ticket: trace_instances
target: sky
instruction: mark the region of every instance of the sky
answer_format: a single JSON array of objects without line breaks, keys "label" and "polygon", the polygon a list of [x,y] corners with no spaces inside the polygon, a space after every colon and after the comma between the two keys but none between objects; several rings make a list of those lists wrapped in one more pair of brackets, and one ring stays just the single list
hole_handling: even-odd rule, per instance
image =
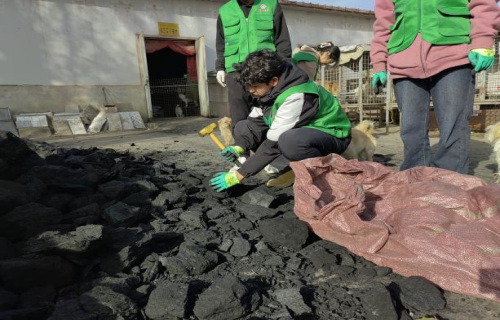
[{"label": "sky", "polygon": [[344,7],[361,9],[370,10],[374,10],[374,6],[375,0],[297,0],[303,2],[308,2],[327,5],[337,6]]}]

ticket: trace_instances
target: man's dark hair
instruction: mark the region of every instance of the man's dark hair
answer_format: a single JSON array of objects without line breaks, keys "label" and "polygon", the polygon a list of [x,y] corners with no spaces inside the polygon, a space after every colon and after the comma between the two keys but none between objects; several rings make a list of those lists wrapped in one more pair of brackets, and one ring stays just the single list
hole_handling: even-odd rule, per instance
[{"label": "man's dark hair", "polygon": [[249,54],[243,63],[233,66],[236,71],[240,73],[239,80],[242,84],[247,86],[262,83],[269,83],[273,77],[280,77],[287,68],[288,63],[275,52],[266,49],[258,51]]}]

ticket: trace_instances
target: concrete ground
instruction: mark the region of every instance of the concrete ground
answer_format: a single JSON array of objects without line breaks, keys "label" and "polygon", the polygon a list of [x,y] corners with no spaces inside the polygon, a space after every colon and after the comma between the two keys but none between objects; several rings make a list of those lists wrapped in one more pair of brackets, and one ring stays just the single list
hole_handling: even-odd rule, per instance
[{"label": "concrete ground", "polygon": [[[497,167],[493,153],[492,147],[484,138],[484,134],[473,132],[471,138],[470,162],[469,169],[469,174],[480,178],[489,183],[493,183],[495,179],[494,174],[496,171]],[[403,144],[400,137],[400,127],[390,127],[387,134],[385,127],[377,130],[378,143],[376,153],[384,155],[385,158],[389,160],[388,165],[397,170],[403,161]],[[439,141],[439,132],[430,132],[430,141],[432,150],[435,150]]]},{"label": "concrete ground", "polygon": [[[52,137],[44,140],[57,146],[68,148],[87,148],[91,147],[106,148],[112,148],[117,150],[144,153],[159,151],[163,152],[168,151],[174,161],[180,160],[179,166],[189,168],[193,165],[204,165],[207,170],[222,171],[229,168],[218,155],[218,149],[208,136],[203,138],[198,136],[198,131],[205,126],[217,120],[197,117],[188,117],[156,121],[148,124],[149,130],[142,130],[115,132],[107,132],[91,135],[71,137]],[[469,173],[483,179],[489,183],[494,182],[494,173],[497,168],[491,146],[484,139],[482,133],[473,133],[471,142],[470,163]],[[385,127],[377,129],[376,135],[378,139],[377,154],[383,155],[383,159],[387,166],[397,171],[403,160],[403,145],[399,135],[399,127],[389,127],[387,134]],[[437,133],[431,133],[431,144],[434,148],[439,141]],[[217,129],[216,135],[220,138],[220,134]]]}]

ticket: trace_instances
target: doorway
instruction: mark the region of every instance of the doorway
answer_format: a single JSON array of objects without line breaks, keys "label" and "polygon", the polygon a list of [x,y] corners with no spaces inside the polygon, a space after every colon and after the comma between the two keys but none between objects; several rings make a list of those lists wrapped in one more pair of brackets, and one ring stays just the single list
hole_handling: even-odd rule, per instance
[{"label": "doorway", "polygon": [[147,66],[147,72],[149,76],[149,87],[151,98],[152,118],[184,117],[200,115],[200,104],[198,82],[197,57],[194,40],[150,39],[145,39],[145,46]]}]

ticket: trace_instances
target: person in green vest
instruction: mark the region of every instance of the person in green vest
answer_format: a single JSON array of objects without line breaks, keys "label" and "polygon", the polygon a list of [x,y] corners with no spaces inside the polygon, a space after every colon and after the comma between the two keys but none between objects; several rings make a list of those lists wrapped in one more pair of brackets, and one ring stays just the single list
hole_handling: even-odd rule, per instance
[{"label": "person in green vest", "polygon": [[303,70],[308,74],[310,80],[315,80],[320,66],[333,65],[339,61],[340,55],[340,49],[331,42],[324,42],[316,46],[301,45],[292,51],[292,62]]},{"label": "person in green vest", "polygon": [[[475,73],[489,69],[496,58],[492,49],[500,24],[500,11],[496,0],[376,0],[375,7],[376,20],[373,26],[374,36],[371,46],[371,58],[373,69],[372,88],[386,83],[388,70],[393,81],[396,100],[402,117],[401,128],[401,135],[404,145],[404,159],[401,170],[419,166],[437,167],[467,174],[469,169],[470,134],[469,121],[473,112],[475,89]],[[431,99],[439,127],[440,139],[437,147],[432,154],[428,135],[430,120],[430,103]]]},{"label": "person in green vest", "polygon": [[216,48],[217,58],[216,62],[217,80],[221,86],[228,88],[228,94],[231,119],[234,127],[240,121],[248,117],[251,107],[251,96],[237,80],[238,74],[232,65],[242,63],[250,53],[263,49],[267,49],[278,52],[283,58],[291,59],[291,43],[288,29],[282,9],[277,0],[231,0],[220,7],[217,23]]},{"label": "person in green vest", "polygon": [[[241,121],[236,125],[234,137],[235,141],[234,145],[225,148],[220,154],[231,163],[242,154],[251,150],[256,152],[236,171],[219,173],[211,180],[212,186],[216,191],[222,191],[240,183],[246,178],[256,174],[278,157],[283,156],[288,162],[323,156],[333,153],[341,154],[346,150],[350,142],[351,124],[335,96],[309,79],[304,71],[285,60],[272,50],[263,49],[250,54],[242,64],[235,66],[240,75],[240,81],[256,99],[257,105],[252,110],[247,120]],[[291,186],[294,180],[294,173],[287,166],[279,177],[268,182],[268,186],[281,187]]]}]

